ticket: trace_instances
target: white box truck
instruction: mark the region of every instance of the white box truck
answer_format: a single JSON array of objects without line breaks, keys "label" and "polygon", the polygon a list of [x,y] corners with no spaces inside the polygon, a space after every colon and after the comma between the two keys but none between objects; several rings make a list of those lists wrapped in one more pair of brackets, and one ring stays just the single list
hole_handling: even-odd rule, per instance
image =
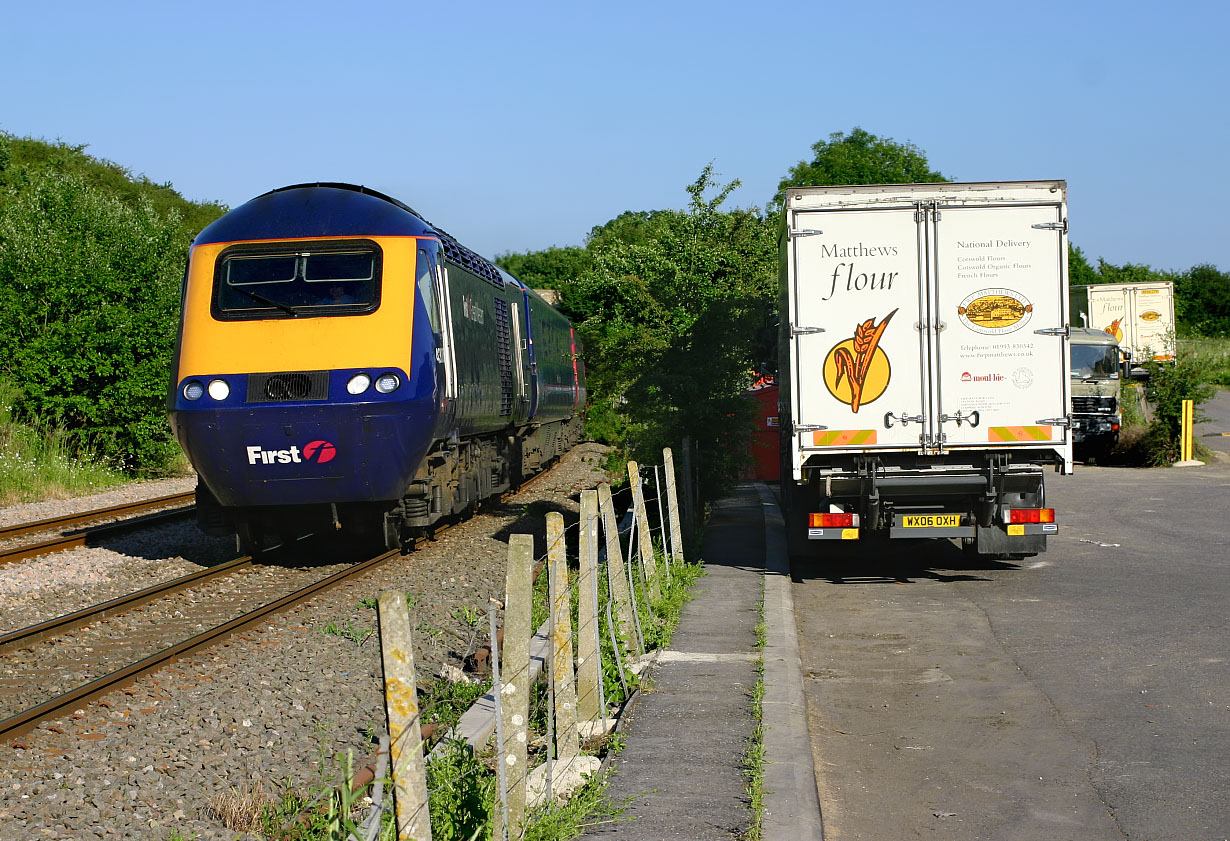
[{"label": "white box truck", "polygon": [[1047,536],[1058,532],[1053,509],[1045,507],[1044,471],[1071,472],[1066,185],[1064,181],[795,187],[786,191],[781,249],[781,326],[779,356],[784,502],[792,555],[808,554],[828,540],[884,538],[958,538],[967,550],[998,557],[1023,557],[1045,551]]},{"label": "white box truck", "polygon": [[1146,361],[1173,362],[1175,358],[1175,324],[1173,283],[1166,281],[1116,284],[1100,284],[1087,287],[1089,326],[1103,331],[1117,339],[1122,350],[1128,353],[1133,368],[1139,368]]}]

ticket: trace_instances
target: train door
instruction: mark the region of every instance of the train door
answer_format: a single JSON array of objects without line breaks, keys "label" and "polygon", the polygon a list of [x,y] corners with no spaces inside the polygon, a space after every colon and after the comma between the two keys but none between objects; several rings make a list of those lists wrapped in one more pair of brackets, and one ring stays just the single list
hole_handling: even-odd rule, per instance
[{"label": "train door", "polygon": [[418,269],[416,273],[416,283],[420,297],[425,305],[433,336],[437,393],[443,426],[450,425],[457,392],[457,383],[450,317],[448,311],[447,281],[439,254],[439,244],[434,241],[423,241],[418,253]]},{"label": "train door", "polygon": [[521,319],[522,304],[513,300],[510,304],[511,311],[512,345],[512,364],[514,376],[515,402],[515,422],[519,424],[528,420],[527,372],[525,366],[526,349],[524,342],[524,331]]},{"label": "train door", "polygon": [[535,337],[533,327],[531,299],[527,290],[524,294],[525,312],[524,322],[526,351],[529,375],[528,381],[529,399],[529,419],[532,420],[536,416],[539,398],[539,390],[538,371],[535,352]]}]

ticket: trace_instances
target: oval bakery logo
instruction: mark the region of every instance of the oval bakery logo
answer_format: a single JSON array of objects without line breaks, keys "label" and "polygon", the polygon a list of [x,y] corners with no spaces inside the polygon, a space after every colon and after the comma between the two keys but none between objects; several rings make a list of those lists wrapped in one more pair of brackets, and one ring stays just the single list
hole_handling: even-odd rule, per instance
[{"label": "oval bakery logo", "polygon": [[1007,289],[984,289],[971,294],[962,301],[958,307],[958,316],[964,325],[977,333],[991,335],[1012,333],[1024,327],[1031,319],[1033,306],[1021,293]]},{"label": "oval bakery logo", "polygon": [[1139,318],[1142,320],[1151,322],[1159,320],[1161,316],[1158,312],[1150,310],[1140,314]]}]

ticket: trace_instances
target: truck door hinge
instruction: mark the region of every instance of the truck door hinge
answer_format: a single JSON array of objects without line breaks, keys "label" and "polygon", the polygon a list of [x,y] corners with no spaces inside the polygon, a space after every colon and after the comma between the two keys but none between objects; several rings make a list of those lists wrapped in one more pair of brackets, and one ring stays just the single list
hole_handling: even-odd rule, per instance
[{"label": "truck door hinge", "polygon": [[819,431],[824,431],[828,429],[828,427],[823,425],[807,424],[800,424],[793,427],[793,431],[795,434]]},{"label": "truck door hinge", "polygon": [[1066,234],[1068,231],[1066,217],[1063,221],[1057,222],[1036,223],[1031,226],[1033,229],[1050,230],[1056,230]]},{"label": "truck door hinge", "polygon": [[1041,425],[1045,425],[1070,427],[1072,422],[1070,417],[1064,416],[1064,417],[1041,419],[1035,421],[1036,424]]},{"label": "truck door hinge", "polygon": [[1063,326],[1063,327],[1036,329],[1033,333],[1040,335],[1045,335],[1069,337],[1071,335],[1069,326]]},{"label": "truck door hinge", "polygon": [[790,332],[792,337],[795,336],[809,334],[816,334],[825,332],[825,328],[810,326],[799,326],[792,323],[790,325]]},{"label": "truck door hinge", "polygon": [[813,229],[791,229],[788,233],[788,237],[792,240],[796,238],[819,235],[823,234],[823,230]]},{"label": "truck door hinge", "polygon": [[933,330],[938,334],[947,328],[946,322],[940,320],[933,323],[926,321],[914,322],[913,329],[920,331],[928,331]]}]

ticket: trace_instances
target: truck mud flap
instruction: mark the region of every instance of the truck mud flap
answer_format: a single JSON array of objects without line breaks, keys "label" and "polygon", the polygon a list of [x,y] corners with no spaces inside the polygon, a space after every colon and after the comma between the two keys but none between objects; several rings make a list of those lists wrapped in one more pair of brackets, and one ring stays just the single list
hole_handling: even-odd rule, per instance
[{"label": "truck mud flap", "polygon": [[[1057,527],[1053,524],[1031,524],[1009,528],[1022,530],[1022,534],[1009,534],[1003,526],[976,527],[976,550],[979,555],[1013,554],[1030,555],[1046,552],[1046,539],[1048,535],[1057,533]],[[1053,531],[1042,531],[1046,526],[1050,526]]]}]

